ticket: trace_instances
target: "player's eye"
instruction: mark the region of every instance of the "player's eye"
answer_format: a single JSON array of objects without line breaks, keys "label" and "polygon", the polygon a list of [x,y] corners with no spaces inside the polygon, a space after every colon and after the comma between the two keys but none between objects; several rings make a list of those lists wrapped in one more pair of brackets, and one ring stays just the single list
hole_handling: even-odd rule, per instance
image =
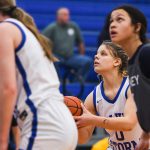
[{"label": "player's eye", "polygon": [[116,20],[119,22],[123,21],[124,19],[120,17],[119,16]]},{"label": "player's eye", "polygon": [[102,51],[101,52],[100,54],[103,56],[106,56],[107,55],[106,52]]}]

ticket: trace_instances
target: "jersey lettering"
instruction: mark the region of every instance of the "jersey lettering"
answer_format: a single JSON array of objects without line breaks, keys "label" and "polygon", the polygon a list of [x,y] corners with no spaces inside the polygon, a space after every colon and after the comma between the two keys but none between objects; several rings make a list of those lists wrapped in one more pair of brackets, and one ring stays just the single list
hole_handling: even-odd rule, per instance
[{"label": "jersey lettering", "polygon": [[118,143],[115,142],[110,140],[111,147],[112,145],[114,149],[117,150],[130,150],[135,149],[135,148],[137,144],[135,141],[128,142]]},{"label": "jersey lettering", "polygon": [[139,75],[133,75],[135,76],[131,76],[129,81],[131,86],[133,86],[131,87],[135,86],[139,84]]}]

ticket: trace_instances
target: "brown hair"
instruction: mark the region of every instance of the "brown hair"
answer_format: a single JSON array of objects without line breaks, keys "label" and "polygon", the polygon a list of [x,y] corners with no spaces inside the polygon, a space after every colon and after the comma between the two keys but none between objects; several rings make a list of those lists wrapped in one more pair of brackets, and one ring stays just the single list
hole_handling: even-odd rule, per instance
[{"label": "brown hair", "polygon": [[120,58],[121,59],[121,63],[119,67],[119,74],[120,72],[123,76],[127,76],[127,69],[128,61],[128,57],[124,50],[118,45],[113,43],[114,42],[108,41],[104,41],[102,44],[106,46],[111,52],[112,56],[116,58]]},{"label": "brown hair", "polygon": [[49,59],[53,61],[57,60],[52,54],[51,48],[52,50],[52,44],[46,37],[39,33],[39,32],[36,26],[32,17],[22,9],[18,7],[15,6],[15,2],[12,0],[0,0],[0,11],[3,15],[7,15],[20,21],[33,33],[41,45],[43,49],[44,50],[46,55]]}]

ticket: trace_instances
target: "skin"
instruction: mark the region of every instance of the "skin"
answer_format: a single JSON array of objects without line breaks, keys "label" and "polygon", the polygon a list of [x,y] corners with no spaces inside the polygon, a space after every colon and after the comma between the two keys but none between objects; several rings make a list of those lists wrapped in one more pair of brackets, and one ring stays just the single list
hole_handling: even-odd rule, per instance
[{"label": "skin", "polygon": [[16,127],[12,127],[12,131],[14,136],[14,140],[16,145],[16,150],[20,149],[19,148],[20,136],[20,130],[18,126],[14,126]]},{"label": "skin", "polygon": [[[139,32],[141,27],[141,23],[136,23],[138,24],[134,25],[131,23],[131,19],[127,12],[122,9],[120,9],[113,11],[111,14],[110,24],[109,29],[110,36],[112,41],[120,45],[126,52],[130,59],[133,56],[137,49],[142,43],[142,42],[139,37]],[[150,138],[149,133],[145,133],[144,130],[141,136],[141,139],[136,149],[137,150],[148,150],[149,144],[149,140]]]},{"label": "skin", "polygon": [[[107,118],[109,117],[96,116],[96,114],[93,103],[93,92],[90,93],[87,97],[85,101],[84,106],[82,104],[83,111],[83,115],[81,116],[75,116],[74,118],[76,122],[78,128],[79,138],[78,142],[81,144],[86,143],[90,138],[95,127],[100,127],[111,130],[128,131],[132,130],[135,126],[137,123],[136,110],[132,95],[130,90],[127,91],[128,98],[125,105],[124,113],[124,117],[117,117]],[[115,96],[119,88],[123,78],[121,74],[118,71],[118,67],[120,66],[121,62],[120,58],[115,58],[113,57],[111,52],[107,49],[105,45],[102,45],[98,50],[94,62],[94,69],[97,73],[102,75],[104,83],[105,95],[111,99],[113,99]],[[132,107],[132,110],[127,108]]]},{"label": "skin", "polygon": [[[9,23],[1,23],[0,26],[0,42],[1,40],[0,47],[0,77],[1,75],[0,82],[0,92],[1,90],[0,99],[0,136],[0,150],[6,150],[8,145],[8,139],[11,121],[15,103],[16,103],[17,95],[17,88],[16,75],[15,56],[15,48],[18,47],[19,44],[21,40],[21,34],[18,28],[13,25]],[[3,16],[1,13],[0,15],[0,21],[2,21],[7,18],[9,18],[9,16]]]},{"label": "skin", "polygon": [[67,24],[69,22],[70,18],[70,13],[68,9],[66,8],[60,8],[57,12],[57,21],[61,24]]},{"label": "skin", "polygon": [[139,33],[141,26],[141,25],[139,22],[136,26],[131,24],[131,19],[126,11],[120,9],[112,12],[110,22],[109,31],[111,39],[113,42],[119,44],[125,50],[129,57],[130,58],[132,57],[136,50],[138,46],[142,44],[139,37]]}]

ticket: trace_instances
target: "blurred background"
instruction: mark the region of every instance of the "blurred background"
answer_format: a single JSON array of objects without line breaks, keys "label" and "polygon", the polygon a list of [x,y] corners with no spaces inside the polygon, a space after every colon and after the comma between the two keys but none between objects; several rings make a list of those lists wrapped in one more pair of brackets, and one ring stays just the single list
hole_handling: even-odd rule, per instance
[{"label": "blurred background", "polygon": [[[149,26],[150,18],[150,0],[18,0],[17,5],[21,7],[27,11],[34,19],[40,32],[47,26],[52,22],[56,21],[56,11],[61,7],[67,7],[70,11],[71,20],[77,23],[81,30],[84,39],[85,47],[85,54],[93,59],[101,40],[99,37],[103,30],[105,19],[108,13],[114,8],[119,5],[124,4],[130,4],[140,9],[145,15],[147,17],[148,25],[147,37],[150,37],[150,24]],[[61,83],[60,91],[66,95],[72,95],[77,96],[84,101],[86,97],[93,89],[99,82],[98,77],[91,66],[87,79],[83,82],[81,81],[71,82],[67,79],[69,74],[74,75],[74,72],[67,72],[67,75],[65,75],[65,67],[60,72],[62,78]],[[77,149],[86,150],[91,149],[94,144],[101,139],[108,135],[101,129],[97,129],[93,135],[92,139],[87,144],[83,145],[79,145]],[[76,46],[74,49],[74,53],[78,53]]]}]

